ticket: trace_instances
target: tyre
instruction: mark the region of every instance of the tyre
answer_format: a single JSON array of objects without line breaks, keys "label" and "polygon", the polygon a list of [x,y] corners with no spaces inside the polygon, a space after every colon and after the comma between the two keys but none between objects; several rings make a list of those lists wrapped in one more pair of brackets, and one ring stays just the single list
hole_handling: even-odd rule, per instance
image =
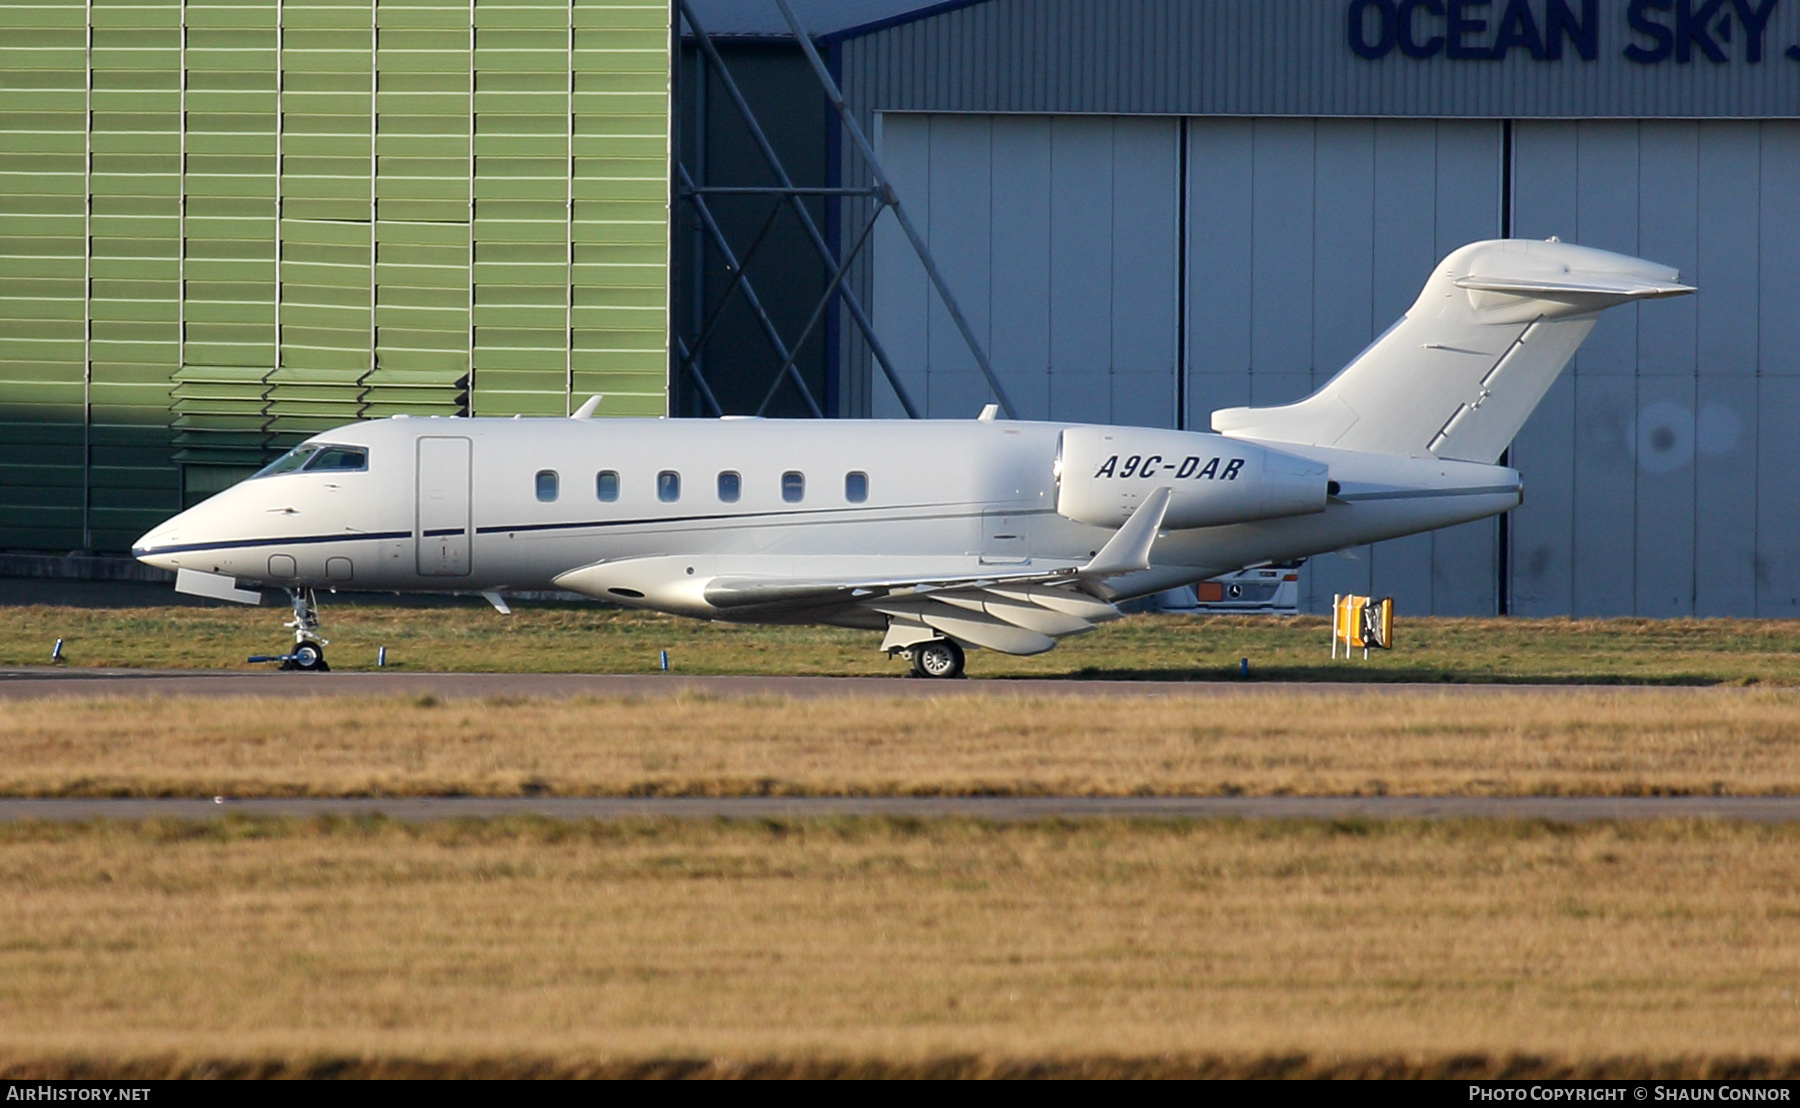
[{"label": "tyre", "polygon": [[322,648],[314,642],[302,642],[295,645],[292,651],[291,667],[295,670],[309,672],[330,672]]},{"label": "tyre", "polygon": [[918,644],[911,648],[913,670],[916,675],[922,677],[944,679],[960,677],[964,671],[964,651],[953,641],[941,639]]}]

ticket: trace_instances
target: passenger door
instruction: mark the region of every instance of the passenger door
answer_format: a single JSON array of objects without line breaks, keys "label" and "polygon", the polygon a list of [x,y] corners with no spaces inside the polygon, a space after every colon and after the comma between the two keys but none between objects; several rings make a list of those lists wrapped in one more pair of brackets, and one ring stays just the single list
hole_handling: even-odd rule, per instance
[{"label": "passenger door", "polygon": [[423,437],[417,440],[417,504],[415,538],[418,573],[423,576],[467,576],[471,571],[471,440],[459,437]]}]

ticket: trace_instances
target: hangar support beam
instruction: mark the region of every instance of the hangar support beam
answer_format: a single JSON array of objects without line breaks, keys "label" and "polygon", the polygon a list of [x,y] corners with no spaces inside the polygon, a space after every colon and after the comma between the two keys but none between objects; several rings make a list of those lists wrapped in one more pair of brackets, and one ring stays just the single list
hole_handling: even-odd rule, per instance
[{"label": "hangar support beam", "polygon": [[704,325],[699,328],[693,349],[682,354],[681,367],[698,382],[715,415],[723,414],[696,362],[733,291],[742,286],[746,303],[782,362],[782,369],[771,384],[771,395],[778,389],[783,376],[790,376],[814,417],[824,416],[804,381],[794,369],[794,355],[790,353],[749,279],[745,267],[762,243],[782,205],[777,201],[742,260],[736,256],[704,198],[704,190],[695,188],[687,168],[679,165],[678,170],[684,192],[692,203],[705,231],[723,257],[731,279]]},{"label": "hangar support beam", "polygon": [[[788,0],[775,0],[845,129],[850,134],[879,189],[878,201],[891,208],[972,354],[1003,412],[1009,418],[1017,418],[1017,412],[995,373],[983,348],[950,290],[926,244],[901,203],[870,143],[846,105],[842,93],[792,9]],[[871,220],[880,215],[879,204]]]},{"label": "hangar support beam", "polygon": [[[771,398],[785,376],[793,382],[810,411],[820,415],[821,409],[794,365],[797,352],[834,296],[846,307],[905,412],[913,419],[923,414],[910,396],[858,296],[842,278],[850,260],[838,258],[804,202],[808,196],[875,196],[877,203],[870,225],[884,206],[898,206],[877,162],[869,157],[879,185],[876,189],[809,188],[796,186],[688,0],[675,0],[677,10],[694,34],[697,47],[713,70],[778,183],[773,187],[697,187],[684,165],[680,169],[682,197],[697,208],[704,233],[723,253],[733,277],[725,295],[741,286],[757,324],[775,347],[782,364],[771,386]],[[743,269],[750,257],[735,258],[705,204],[706,194],[760,194],[791,205],[806,235],[833,276],[800,341],[789,352]],[[991,382],[995,382],[987,361],[947,289],[940,282],[939,289]],[[705,385],[695,361],[702,356],[704,333],[682,357],[681,369]],[[842,96],[824,71],[818,69],[828,93],[842,116]],[[929,273],[936,275],[936,267],[916,235],[911,236]],[[810,40],[801,35],[802,47],[817,61]],[[1014,414],[1003,393],[996,392],[1008,414]],[[713,404],[709,387],[702,390]],[[866,239],[866,227],[857,240]]]},{"label": "hangar support beam", "polygon": [[875,211],[865,223],[855,243],[839,264],[826,291],[815,306],[795,345],[795,350],[789,353],[782,369],[759,405],[756,414],[762,415],[776,395],[782,374],[794,372],[794,359],[824,315],[826,309],[833,296],[842,285],[851,265],[867,241],[881,210],[882,202],[877,198]]}]

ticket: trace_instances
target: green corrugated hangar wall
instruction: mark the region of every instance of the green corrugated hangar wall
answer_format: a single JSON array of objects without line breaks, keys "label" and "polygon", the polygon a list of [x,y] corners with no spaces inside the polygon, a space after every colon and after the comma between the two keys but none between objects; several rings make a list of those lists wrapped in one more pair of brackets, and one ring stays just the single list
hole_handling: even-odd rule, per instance
[{"label": "green corrugated hangar wall", "polygon": [[179,508],[242,477],[277,451],[332,425],[393,414],[555,415],[600,392],[603,415],[664,415],[666,400],[670,7],[667,1],[321,0],[0,0],[0,549],[115,551]]}]

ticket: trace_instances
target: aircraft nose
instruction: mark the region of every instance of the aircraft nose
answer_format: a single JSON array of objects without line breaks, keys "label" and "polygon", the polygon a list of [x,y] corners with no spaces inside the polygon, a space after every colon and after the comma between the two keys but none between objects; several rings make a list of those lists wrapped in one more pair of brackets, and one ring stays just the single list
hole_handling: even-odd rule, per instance
[{"label": "aircraft nose", "polygon": [[187,513],[182,513],[145,533],[132,543],[131,554],[135,559],[158,568],[172,570],[177,568],[171,559],[172,555],[168,549],[178,542],[181,522]]},{"label": "aircraft nose", "polygon": [[131,554],[136,560],[155,567],[165,569],[169,568],[167,555],[158,555],[159,537],[156,532],[151,532],[139,538],[131,547]]}]

